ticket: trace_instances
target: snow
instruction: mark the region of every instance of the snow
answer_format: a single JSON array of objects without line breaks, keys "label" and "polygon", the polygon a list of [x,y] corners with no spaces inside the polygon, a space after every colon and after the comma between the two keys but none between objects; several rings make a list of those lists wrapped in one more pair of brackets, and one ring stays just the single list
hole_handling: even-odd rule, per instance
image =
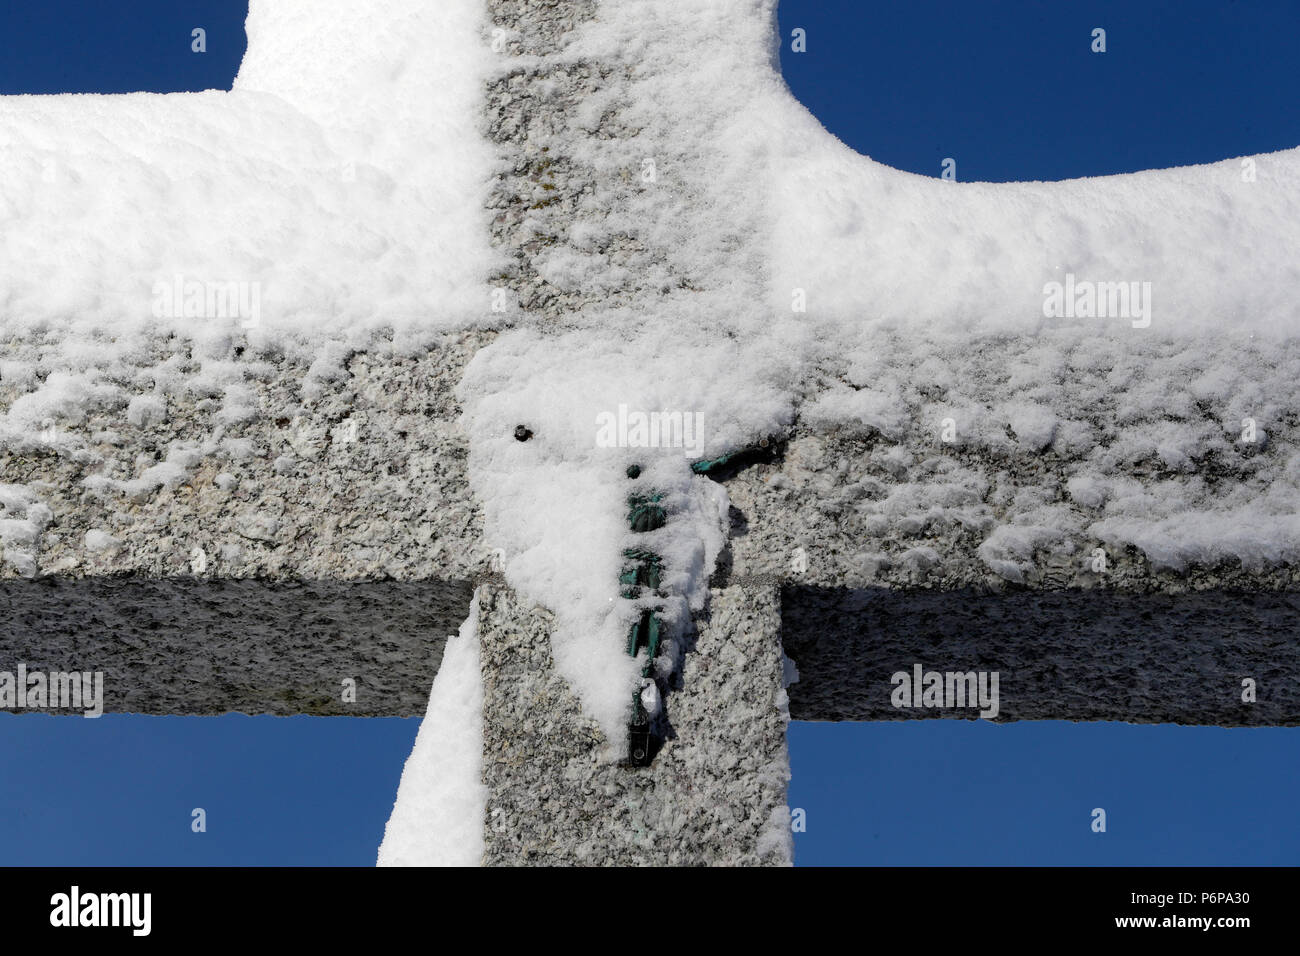
[{"label": "snow", "polygon": [[[636,64],[627,86],[604,94],[619,103],[621,123],[643,131],[638,139],[566,138],[563,148],[610,179],[646,158],[655,160],[658,184],[625,194],[606,192],[585,199],[577,215],[606,235],[624,228],[674,252],[670,263],[706,291],[696,298],[731,303],[710,316],[711,325],[792,342],[820,341],[828,353],[847,343],[866,343],[880,326],[929,332],[1026,334],[1071,326],[1126,335],[1130,340],[1221,331],[1291,336],[1300,331],[1300,227],[1300,149],[1256,156],[1256,179],[1246,182],[1239,158],[1201,166],[1047,183],[956,183],[894,170],[856,153],[831,136],[787,90],[776,61],[775,0],[729,0],[685,6],[666,0],[647,0],[620,8],[603,6],[600,17],[578,30],[561,57]],[[1128,282],[1151,283],[1151,325],[1139,330],[1127,318],[1045,317],[1045,288],[1072,275],[1079,283]],[[583,263],[559,252],[566,286],[599,287],[601,259]],[[758,277],[766,308],[738,308],[734,298]],[[806,294],[806,312],[791,311],[795,291]],[[654,288],[659,277],[648,263],[644,286]],[[736,241],[751,230],[757,243]]]},{"label": "snow", "polygon": [[86,532],[84,540],[86,549],[93,552],[113,551],[120,547],[121,541],[101,529],[91,529]]},{"label": "snow", "polygon": [[1236,559],[1247,569],[1258,571],[1275,564],[1300,562],[1300,456],[1292,455],[1285,471],[1262,489],[1243,484],[1226,490],[1209,488],[1201,478],[1145,482],[1120,479],[1110,483],[1102,517],[1089,527],[1089,532],[1108,544],[1137,546],[1157,567],[1183,572],[1190,564],[1210,564]]},{"label": "snow", "polygon": [[53,518],[51,510],[40,499],[34,491],[22,485],[0,483],[0,548],[4,561],[12,565],[19,574],[25,577],[34,577],[37,571],[36,552],[40,533]]},{"label": "snow", "polygon": [[853,389],[837,381],[805,404],[800,409],[801,419],[813,428],[831,428],[845,426],[845,433],[851,435],[874,430],[892,439],[901,437],[909,418],[906,408],[898,397],[898,389],[889,387],[892,383],[876,383],[874,387]]},{"label": "snow", "polygon": [[432,4],[414,0],[252,0],[247,25],[249,50],[229,93],[24,96],[0,97],[0,221],[0,313],[6,332],[49,327],[79,332],[162,323],[192,334],[196,325],[241,329],[248,316],[156,314],[159,294],[179,283],[233,283],[260,296],[260,326],[323,330],[378,324],[468,325],[488,315],[487,275],[492,262],[483,212],[492,157],[476,131],[488,52],[480,40],[482,9],[470,0]]},{"label": "snow", "polygon": [[[258,414],[245,377],[260,372],[254,363],[229,361],[237,343],[253,356],[304,352],[314,357],[309,388],[338,379],[351,346],[373,329],[452,329],[481,325],[491,313],[487,277],[495,264],[484,213],[494,159],[477,131],[488,55],[481,4],[467,0],[250,0],[247,54],[230,93],[31,96],[0,96],[0,333],[9,346],[0,367],[0,386],[17,391],[0,418],[0,448],[12,452],[51,451],[93,467],[98,459],[81,436],[63,431],[96,410],[118,411],[134,429],[166,420],[168,398],[217,397],[225,425],[247,421]],[[383,862],[477,862],[481,834],[457,825],[480,819],[477,647],[472,627],[449,645],[383,852]],[[163,461],[143,463],[134,477],[92,472],[83,482],[87,493],[143,498],[184,481],[205,455],[250,455],[249,442],[216,435],[169,443]],[[0,547],[4,562],[26,577],[38,573],[39,537],[52,515],[32,488],[0,484]],[[103,529],[85,533],[89,552],[112,552],[119,542]],[[175,335],[171,356],[152,356],[149,343],[166,331]]]},{"label": "snow", "polygon": [[477,594],[457,635],[448,639],[431,691],[429,704],[412,752],[404,768],[392,813],[378,855],[379,866],[478,866],[483,852],[487,789],[482,782],[483,686],[481,674],[478,629],[479,604]]},{"label": "snow", "polygon": [[[7,407],[0,414],[0,450],[56,454],[86,467],[85,487],[91,494],[123,494],[140,499],[185,480],[204,456],[248,457],[251,443],[214,434],[167,446],[164,462],[141,462],[135,475],[111,474],[77,427],[93,412],[118,413],[126,426],[141,429],[166,420],[168,400],[218,399],[222,426],[248,422],[258,415],[249,380],[272,375],[276,356],[310,359],[305,398],[343,376],[342,362],[354,349],[391,330],[396,343],[436,330],[475,327],[491,315],[487,278],[498,259],[490,248],[485,206],[495,160],[479,133],[482,87],[491,55],[481,40],[485,26],[481,4],[466,0],[433,4],[413,0],[251,0],[247,25],[248,52],[230,93],[0,96],[0,336],[6,343],[0,374]],[[34,526],[24,517],[23,532],[10,525],[3,560],[27,576],[38,573],[39,540],[18,546]]]},{"label": "snow", "polygon": [[[506,577],[522,594],[557,611],[556,662],[610,736],[623,718],[637,670],[618,653],[632,610],[613,597],[625,533],[623,465],[636,458],[590,447],[590,418],[621,403],[696,411],[705,418],[713,450],[731,450],[787,425],[797,404],[803,424],[852,435],[876,431],[895,441],[918,422],[954,421],[956,448],[992,456],[1057,453],[1085,459],[1070,489],[1080,510],[987,482],[948,458],[946,482],[893,486],[877,507],[881,520],[920,527],[947,509],[985,537],[978,551],[993,576],[1022,582],[1038,551],[1071,556],[1085,537],[1141,548],[1157,565],[1182,566],[1197,560],[1276,561],[1294,552],[1294,523],[1266,519],[1300,510],[1300,489],[1277,469],[1239,476],[1238,503],[1221,501],[1190,474],[1200,456],[1230,441],[1221,430],[1193,421],[1194,395],[1210,395],[1226,419],[1256,418],[1263,437],[1294,391],[1294,361],[1233,371],[1217,357],[1226,335],[1237,344],[1297,339],[1300,327],[1300,149],[1255,157],[1256,179],[1248,181],[1237,158],[1202,166],[1051,183],[953,183],[892,170],[839,144],[789,93],[776,67],[773,0],[726,0],[698,6],[650,0],[625,6],[608,5],[575,32],[559,59],[627,64],[628,83],[592,95],[576,121],[591,128],[609,108],[637,139],[565,136],[556,145],[595,174],[597,188],[580,196],[569,241],[542,258],[538,270],[563,289],[621,288],[627,278],[594,253],[602,238],[628,232],[662,255],[635,261],[641,288],[663,290],[631,307],[565,316],[584,332],[543,339],[515,330],[479,355],[463,386],[476,496],[486,505],[488,543],[506,550]],[[683,513],[664,530],[675,590],[692,596],[707,579],[721,522],[705,490],[667,449],[639,484],[663,490]],[[1107,498],[1105,488],[1153,459],[1175,472],[1138,499]],[[810,368],[842,368],[844,379],[806,397],[797,392]],[[989,384],[992,373],[1005,397],[994,405],[971,401],[963,383]],[[643,170],[649,160],[656,175],[641,188],[619,190],[603,185]],[[935,550],[917,546],[900,558],[922,568],[944,560]],[[990,369],[971,360],[987,353],[1009,355],[1007,366]],[[538,437],[515,444],[510,431],[525,421]],[[998,520],[982,502],[988,494],[1009,517]]]},{"label": "snow", "polygon": [[130,423],[138,428],[145,428],[154,423],[165,420],[166,414],[166,406],[165,399],[156,395],[140,395],[131,399],[127,408],[127,419]]},{"label": "snow", "polygon": [[[740,448],[757,436],[780,431],[793,417],[789,397],[773,387],[756,387],[742,346],[698,337],[668,369],[643,358],[660,351],[671,332],[648,327],[635,335],[600,335],[588,330],[548,335],[521,329],[477,353],[459,388],[470,439],[470,480],[485,512],[485,546],[503,552],[506,580],[524,597],[553,610],[558,620],[551,640],[557,671],[568,679],[611,743],[609,759],[623,757],[632,696],[640,687],[640,662],[626,654],[626,635],[641,606],[619,596],[624,549],[636,547],[651,549],[663,559],[663,620],[669,629],[664,661],[673,662],[679,644],[672,637],[706,601],[708,577],[727,537],[728,503],[723,487],[690,471],[690,462]],[[629,429],[626,446],[604,447],[601,441],[601,415],[616,415],[621,403],[634,412],[701,414],[703,441],[697,452],[665,442],[659,447],[636,447]],[[659,492],[672,518],[662,530],[637,534],[629,530],[627,497],[635,492]],[[521,443],[513,433],[523,423],[534,435]],[[643,468],[639,479],[628,479],[626,469],[635,463]]]},{"label": "snow", "polygon": [[[1294,402],[1297,362],[1269,355],[1267,343],[1300,338],[1300,149],[1256,156],[1257,180],[1244,181],[1239,161],[1056,183],[951,183],[892,170],[839,144],[789,93],[775,65],[775,0],[608,4],[572,34],[559,60],[625,65],[628,79],[593,93],[577,121],[593,128],[610,109],[641,138],[556,136],[556,148],[599,185],[578,195],[570,234],[535,263],[561,289],[648,292],[629,305],[575,312],[562,332],[510,329],[474,358],[460,387],[474,493],[484,509],[486,548],[502,550],[506,580],[524,597],[555,612],[554,660],[620,756],[641,663],[625,654],[625,633],[641,606],[618,595],[624,548],[648,546],[664,558],[665,667],[681,655],[680,629],[707,598],[707,581],[728,534],[727,492],[687,466],[786,430],[798,411],[809,426],[898,439],[918,421],[954,420],[956,447],[973,454],[1066,453],[1083,458],[1067,487],[1072,506],[1005,491],[1012,519],[996,522],[983,503],[990,483],[951,458],[932,466],[943,480],[891,486],[872,518],[919,528],[945,508],[985,536],[978,552],[994,576],[1021,582],[1039,549],[1069,550],[1083,536],[1140,549],[1161,568],[1232,559],[1252,567],[1300,558],[1300,463],[1254,471],[1223,494],[1193,473],[1200,456],[1231,447],[1245,418],[1257,423],[1260,447]],[[472,0],[251,0],[248,53],[230,93],[0,98],[0,333],[15,344],[0,362],[0,385],[15,395],[0,419],[0,449],[52,451],[91,467],[95,454],[69,428],[97,409],[116,410],[135,429],[166,419],[169,400],[210,398],[230,426],[258,415],[248,383],[285,352],[310,359],[306,398],[344,377],[347,357],[387,326],[410,334],[490,323],[489,277],[501,262],[489,246],[488,189],[499,160],[479,133],[490,60],[481,4]],[[380,853],[380,863],[474,863],[482,853],[481,707],[475,609],[445,654]],[[252,455],[248,441],[215,434],[174,441],[131,476],[89,473],[86,492],[143,498],[185,480],[204,458]],[[52,515],[32,488],[0,484],[0,547],[19,574],[36,575],[39,537]],[[602,445],[598,422],[621,409],[700,417],[699,448]],[[1136,282],[1144,297],[1133,315],[1048,315],[1051,289]],[[628,530],[627,495],[642,489],[663,494],[669,525],[642,536]],[[991,376],[976,354],[1009,355],[996,377],[1000,403],[970,401],[961,384]],[[1257,343],[1259,362],[1241,369],[1217,355],[1225,341]],[[597,253],[607,238],[638,237],[623,263]],[[175,332],[176,355],[150,355],[147,333]],[[843,376],[805,395],[810,371],[829,364]],[[917,546],[900,557],[920,568],[943,562],[935,550]],[[656,180],[631,190],[616,185],[649,160]],[[901,475],[907,453],[896,447],[872,452]],[[1222,414],[1222,430],[1192,418],[1198,401]],[[1135,468],[1157,459],[1168,474],[1136,480]],[[1122,433],[1103,445],[1098,407]],[[88,532],[87,549],[110,550],[107,532]]]},{"label": "snow", "polygon": [[[1073,324],[1139,339],[1137,333],[1188,334],[1225,331],[1293,336],[1300,328],[1300,302],[1293,293],[1300,279],[1300,149],[1256,156],[1257,180],[1244,183],[1239,159],[1207,165],[1049,183],[996,184],[948,182],[889,169],[833,141],[802,108],[785,109],[784,155],[776,161],[774,211],[772,308],[788,309],[792,287],[807,289],[809,321],[869,328],[880,325],[972,332],[1033,333],[1039,329]],[[1091,282],[1151,282],[1151,326],[1137,330],[1126,318],[1045,318],[1045,287],[1069,275]]]}]

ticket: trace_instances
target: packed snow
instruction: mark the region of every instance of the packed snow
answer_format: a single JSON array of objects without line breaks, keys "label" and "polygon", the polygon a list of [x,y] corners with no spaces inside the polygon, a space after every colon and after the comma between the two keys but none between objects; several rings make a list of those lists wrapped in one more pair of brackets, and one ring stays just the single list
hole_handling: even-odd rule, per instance
[{"label": "packed snow", "polygon": [[[252,0],[247,25],[249,50],[229,93],[0,96],[0,221],[0,318],[7,333],[48,328],[69,335],[161,323],[189,335],[202,325],[232,329],[256,325],[327,330],[378,324],[465,325],[490,313],[485,278],[492,260],[483,219],[492,154],[477,132],[487,51],[480,39],[483,10],[472,1],[431,4],[414,0],[319,0],[284,3]],[[192,307],[191,283],[207,293],[227,284],[245,307],[236,315],[213,315]]]},{"label": "packed snow", "polygon": [[477,595],[457,636],[449,637],[431,690],[429,706],[419,730],[414,748],[403,771],[396,800],[378,855],[379,866],[478,866],[483,850],[487,790],[482,781],[483,696],[478,631],[479,605]]}]

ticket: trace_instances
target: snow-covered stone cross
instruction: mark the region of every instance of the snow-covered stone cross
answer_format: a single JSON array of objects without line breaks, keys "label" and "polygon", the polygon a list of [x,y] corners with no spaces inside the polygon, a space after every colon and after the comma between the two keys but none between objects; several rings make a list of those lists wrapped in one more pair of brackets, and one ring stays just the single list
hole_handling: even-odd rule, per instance
[{"label": "snow-covered stone cross", "polygon": [[[86,654],[122,676],[108,709],[246,709],[410,714],[412,697],[391,674],[447,635],[479,580],[478,599],[441,669],[382,854],[383,861],[785,861],[785,711],[809,719],[972,716],[968,711],[895,704],[896,673],[1000,673],[999,718],[1070,717],[1229,723],[1296,723],[1300,365],[1300,152],[1061,184],[958,184],[898,173],[844,148],[793,100],[774,67],[774,0],[626,3],[456,2],[252,2],[248,54],[231,93],[0,98],[0,318],[4,331],[1,501],[8,615],[0,650],[29,659]],[[670,736],[651,768],[632,772],[611,762],[630,678],[617,580],[626,531],[626,465],[643,463],[673,512],[661,546],[682,629],[664,675]],[[691,473],[684,448],[599,441],[601,417],[625,410],[703,422],[702,458],[776,435],[776,455],[717,484]],[[253,641],[222,625],[235,601],[272,606]],[[146,611],[95,612],[123,572]]]}]

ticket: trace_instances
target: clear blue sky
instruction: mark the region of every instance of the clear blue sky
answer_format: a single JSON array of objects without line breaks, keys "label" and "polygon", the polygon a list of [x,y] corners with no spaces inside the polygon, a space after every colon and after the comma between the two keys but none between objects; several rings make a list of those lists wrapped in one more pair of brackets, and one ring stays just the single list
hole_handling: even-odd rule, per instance
[{"label": "clear blue sky", "polygon": [[[1300,5],[1292,0],[1075,0],[1001,0],[995,3],[924,0],[781,0],[782,67],[793,92],[835,134],[854,149],[888,165],[926,175],[938,175],[943,158],[956,158],[958,180],[1053,180],[1207,162],[1300,146],[1300,101],[1295,44],[1300,32]],[[807,53],[790,52],[791,30],[806,30]],[[1106,53],[1092,53],[1092,30],[1106,29]]]},{"label": "clear blue sky", "polygon": [[[839,138],[878,161],[933,176],[945,156],[957,159],[959,180],[1054,179],[1207,161],[1300,145],[1300,111],[1293,46],[1300,29],[1300,4],[1285,2],[1001,2],[995,5],[917,0],[874,3],[783,0],[783,67],[793,90]],[[806,809],[808,828],[796,841],[799,863],[1187,864],[1300,862],[1300,730],[1049,723],[999,725],[951,719],[902,723],[791,725],[791,805]],[[0,864],[371,864],[419,721],[410,719],[58,717],[0,714]],[[244,51],[244,5],[230,0],[45,0],[0,7],[0,93],[170,91],[228,87]],[[1090,810],[1101,805],[1109,812],[1106,835],[1090,832]],[[190,29],[207,29],[208,54],[190,53]],[[807,30],[808,53],[788,52],[793,27]],[[1108,53],[1090,53],[1091,30],[1107,28]],[[191,833],[191,809],[207,810],[208,833]]]}]

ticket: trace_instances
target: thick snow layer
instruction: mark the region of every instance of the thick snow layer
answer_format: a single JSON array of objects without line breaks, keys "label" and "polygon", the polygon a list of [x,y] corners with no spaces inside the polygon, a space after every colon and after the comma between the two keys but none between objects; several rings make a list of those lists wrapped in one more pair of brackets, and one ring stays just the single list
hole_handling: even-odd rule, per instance
[{"label": "thick snow layer", "polygon": [[[592,126],[606,109],[617,107],[621,124],[643,131],[632,140],[595,137],[563,143],[566,153],[599,170],[598,181],[653,160],[656,182],[619,198],[600,194],[585,199],[601,208],[578,210],[608,235],[625,230],[671,252],[662,278],[647,266],[646,285],[685,276],[710,307],[729,299],[733,306],[712,315],[713,327],[788,338],[811,326],[829,351],[851,338],[867,341],[882,325],[968,335],[984,332],[1033,333],[1041,328],[1121,329],[1136,342],[1188,333],[1300,335],[1300,149],[1198,166],[1050,183],[955,183],[898,171],[856,153],[831,136],[785,87],[776,53],[775,0],[717,0],[706,5],[649,0],[601,6],[597,19],[576,31],[563,56],[630,64],[630,83],[597,92],[589,109]],[[1149,283],[1149,316],[1045,315],[1051,282],[1082,295],[1088,284]],[[566,287],[599,288],[601,259],[583,264],[562,246],[553,255]],[[736,309],[733,303],[761,281],[766,309]]]},{"label": "thick snow layer", "polygon": [[414,748],[405,766],[393,810],[378,855],[379,866],[478,866],[483,853],[487,790],[482,781],[483,685],[481,676],[478,625],[479,605],[477,595],[457,636],[447,640],[442,662],[433,683],[428,710],[421,724]]},{"label": "thick snow layer", "polygon": [[[331,329],[362,324],[470,325],[489,315],[489,251],[484,209],[492,157],[477,130],[488,51],[481,39],[483,8],[473,0],[427,3],[420,0],[252,0],[247,25],[249,49],[231,93],[0,96],[0,327],[7,333],[42,327],[119,330],[160,320],[191,333],[198,327],[247,328],[253,324]],[[218,293],[243,302],[238,311],[216,297]]]},{"label": "thick snow layer", "polygon": [[[1300,149],[1253,157],[1255,180],[1245,182],[1238,158],[1208,165],[1050,183],[960,183],[905,173],[880,165],[831,140],[808,114],[790,109],[783,155],[775,162],[772,307],[789,310],[794,288],[806,291],[808,319],[871,329],[881,324],[972,332],[1033,333],[1041,328],[1075,325],[1116,330],[1138,342],[1153,336],[1206,333],[1295,335],[1300,323]],[[1045,316],[1049,283],[1074,283],[1076,305],[1086,283],[1134,283],[1149,291],[1149,314]]]}]

